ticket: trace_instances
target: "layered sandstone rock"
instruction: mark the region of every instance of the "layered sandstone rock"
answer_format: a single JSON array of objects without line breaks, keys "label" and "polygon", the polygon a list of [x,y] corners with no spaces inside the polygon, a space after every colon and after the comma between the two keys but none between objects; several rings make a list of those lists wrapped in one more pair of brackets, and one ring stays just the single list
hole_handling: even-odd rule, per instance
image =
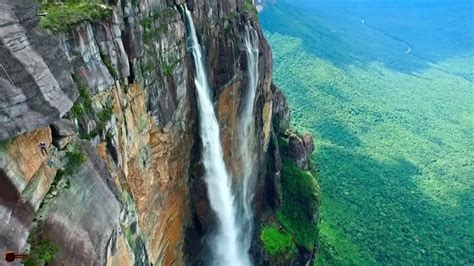
[{"label": "layered sandstone rock", "polygon": [[[188,51],[184,25],[178,4],[186,2],[191,9],[201,43],[221,129],[226,164],[235,177],[239,176],[241,161],[235,151],[240,114],[248,83],[246,75],[247,64],[243,41],[244,25],[250,20],[260,38],[259,73],[260,79],[255,102],[255,149],[253,154],[258,176],[255,202],[257,210],[264,207],[266,196],[265,182],[267,153],[272,133],[273,94],[271,88],[271,52],[256,19],[244,9],[244,0],[216,1],[171,1],[167,0],[147,1],[122,0],[117,3],[110,18],[99,22],[79,24],[73,31],[57,34],[38,29],[34,0],[7,0],[0,3],[0,13],[4,19],[0,21],[0,62],[6,70],[0,69],[0,107],[0,139],[8,139],[0,143],[0,182],[5,193],[0,194],[0,253],[7,249],[25,253],[29,248],[26,238],[32,230],[40,230],[39,237],[47,239],[61,248],[54,265],[180,265],[199,262],[203,238],[213,227],[213,215],[208,203],[202,171],[194,79],[192,58]],[[85,160],[73,173],[61,174],[66,169],[71,152],[85,155]],[[77,87],[84,89],[76,102],[84,111],[67,113],[78,96]],[[47,143],[49,154],[43,156],[37,144],[42,140]],[[77,78],[74,85],[72,74]]]},{"label": "layered sandstone rock", "polygon": [[71,67],[57,37],[43,33],[36,27],[37,19],[35,1],[27,0],[2,0],[0,4],[0,87],[1,91],[0,104],[0,140],[11,138],[38,128],[47,126],[64,115],[72,106],[74,101],[77,97],[77,92],[70,76]]},{"label": "layered sandstone rock", "polygon": [[42,128],[13,139],[0,142],[0,218],[0,253],[9,250],[14,250],[19,251],[25,246],[27,236],[37,210],[48,190],[52,182],[56,171],[52,168],[48,166],[48,155],[43,155],[38,146],[39,142],[43,141],[49,145],[51,138],[49,128]]}]

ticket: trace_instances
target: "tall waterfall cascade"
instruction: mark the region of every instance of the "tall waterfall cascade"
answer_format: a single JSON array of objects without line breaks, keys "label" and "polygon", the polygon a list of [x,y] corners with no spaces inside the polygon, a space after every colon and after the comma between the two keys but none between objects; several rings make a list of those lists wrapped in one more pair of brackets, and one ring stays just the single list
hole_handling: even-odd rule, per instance
[{"label": "tall waterfall cascade", "polygon": [[184,4],[185,23],[188,31],[188,37],[194,61],[195,69],[195,83],[198,99],[198,105],[200,120],[200,133],[202,141],[202,157],[205,168],[204,178],[207,185],[207,191],[211,207],[216,214],[217,222],[217,229],[211,240],[212,264],[217,265],[250,265],[250,261],[248,253],[242,248],[242,244],[238,241],[240,228],[237,223],[236,218],[237,211],[232,192],[232,180],[225,166],[219,133],[219,125],[213,107],[210,88],[200,46],[191,13]]},{"label": "tall waterfall cascade", "polygon": [[254,160],[252,157],[255,144],[254,137],[254,107],[255,97],[259,80],[258,64],[259,48],[259,40],[258,35],[249,22],[245,27],[245,32],[244,45],[247,57],[247,70],[248,86],[240,119],[239,141],[240,147],[240,156],[242,160],[242,191],[240,199],[240,204],[243,214],[240,221],[242,235],[239,237],[244,249],[247,253],[251,245],[253,226],[253,212],[251,204],[252,196],[254,192],[255,185]]}]

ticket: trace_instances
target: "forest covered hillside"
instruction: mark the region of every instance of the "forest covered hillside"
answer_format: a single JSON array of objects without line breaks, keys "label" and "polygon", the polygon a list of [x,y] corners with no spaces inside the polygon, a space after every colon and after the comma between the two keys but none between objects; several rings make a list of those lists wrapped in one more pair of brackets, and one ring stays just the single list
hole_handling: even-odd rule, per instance
[{"label": "forest covered hillside", "polygon": [[274,80],[287,96],[293,117],[293,125],[303,132],[308,131],[315,135],[315,161],[322,192],[319,262],[323,264],[473,264],[474,225],[472,218],[474,214],[474,158],[473,154],[474,110],[473,67],[474,59],[472,1],[354,1],[346,2],[297,0],[293,1],[280,1],[265,8],[260,17],[267,38],[274,52]]}]

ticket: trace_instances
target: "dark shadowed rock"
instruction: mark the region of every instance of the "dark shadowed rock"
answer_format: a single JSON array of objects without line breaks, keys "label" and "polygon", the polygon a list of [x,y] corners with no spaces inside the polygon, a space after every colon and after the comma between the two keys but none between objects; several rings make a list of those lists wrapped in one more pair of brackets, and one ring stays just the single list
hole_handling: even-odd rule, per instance
[{"label": "dark shadowed rock", "polygon": [[277,136],[272,129],[272,134],[269,147],[270,163],[270,170],[267,175],[266,182],[266,192],[267,200],[272,208],[276,209],[280,206],[281,200],[280,188],[281,186],[281,172],[282,162],[279,149]]},{"label": "dark shadowed rock", "polygon": [[54,122],[50,125],[53,137],[62,137],[75,135],[77,133],[77,129],[75,124],[71,121],[66,119],[61,119],[59,120]]},{"label": "dark shadowed rock", "polygon": [[53,136],[52,144],[57,148],[60,150],[64,149],[73,139],[73,137],[71,136],[59,137],[61,136]]},{"label": "dark shadowed rock", "polygon": [[131,0],[123,1],[123,18],[125,29],[122,36],[122,40],[124,45],[124,48],[128,56],[131,60],[139,57],[144,53],[143,46],[143,33],[140,27],[139,22],[138,14],[135,13],[135,10]]},{"label": "dark shadowed rock", "polygon": [[52,140],[52,144],[56,147],[61,150],[71,141],[72,141],[74,135],[77,134],[77,130],[76,126],[72,121],[65,119],[61,119],[57,121],[50,125],[53,139]]},{"label": "dark shadowed rock", "polygon": [[281,90],[272,84],[271,88],[273,93],[273,121],[276,133],[282,135],[284,134],[286,130],[290,128],[290,118],[291,120],[290,111],[286,99]]},{"label": "dark shadowed rock", "polygon": [[314,143],[312,135],[308,133],[305,133],[303,137],[303,142],[306,152],[308,156],[311,155],[314,150]]}]

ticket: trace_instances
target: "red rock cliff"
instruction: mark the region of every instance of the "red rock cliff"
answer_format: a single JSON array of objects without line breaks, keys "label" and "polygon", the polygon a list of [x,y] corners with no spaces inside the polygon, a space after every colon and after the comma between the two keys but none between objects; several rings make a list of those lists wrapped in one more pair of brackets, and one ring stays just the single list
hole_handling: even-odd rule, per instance
[{"label": "red rock cliff", "polygon": [[[38,27],[38,8],[33,0],[6,0],[0,3],[0,13],[5,20],[0,21],[0,64],[0,182],[0,251],[29,252],[39,240],[47,240],[59,248],[53,265],[184,265],[199,257],[201,239],[212,227],[212,216],[207,199],[200,160],[200,140],[196,130],[198,122],[194,89],[192,58],[186,47],[185,27],[177,5],[186,2],[169,0],[137,1],[133,0],[109,1],[108,15],[92,22],[85,21],[65,30],[50,30]],[[259,68],[260,81],[255,102],[255,140],[257,144],[253,156],[258,166],[258,177],[255,210],[264,208],[268,185],[265,181],[267,152],[272,129],[271,52],[252,9],[242,0],[216,1],[188,1],[202,44],[220,126],[226,164],[235,177],[240,170],[241,160],[236,152],[239,112],[247,85],[246,69],[247,65],[243,42],[244,24],[250,21],[258,33],[260,41]],[[41,141],[46,144],[45,152],[38,146]]]}]

